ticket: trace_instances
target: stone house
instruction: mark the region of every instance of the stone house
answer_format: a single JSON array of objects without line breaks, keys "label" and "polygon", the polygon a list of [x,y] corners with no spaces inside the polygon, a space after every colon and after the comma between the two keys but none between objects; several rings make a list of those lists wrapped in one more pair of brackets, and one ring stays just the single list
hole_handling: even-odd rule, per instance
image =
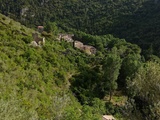
[{"label": "stone house", "polygon": [[83,50],[83,46],[84,46],[82,42],[78,41],[74,41],[74,47],[79,49],[82,50]]},{"label": "stone house", "polygon": [[83,48],[84,52],[85,52],[90,55],[93,54],[97,53],[96,52],[96,48],[92,46],[86,45],[84,45]]},{"label": "stone house", "polygon": [[96,54],[96,48],[92,46],[86,45],[85,46],[82,42],[75,40],[75,41],[71,38],[75,35],[71,34],[59,34],[59,37],[58,35],[57,40],[61,41],[62,40],[72,43],[73,43],[73,47],[74,47],[80,50],[85,52],[86,53],[90,55],[92,54]]},{"label": "stone house", "polygon": [[74,47],[81,50],[90,55],[93,54],[97,53],[96,52],[96,48],[92,46],[86,45],[85,46],[82,42],[78,41],[74,41]]},{"label": "stone house", "polygon": [[38,32],[41,33],[44,31],[44,27],[42,26],[38,26],[37,29]]}]

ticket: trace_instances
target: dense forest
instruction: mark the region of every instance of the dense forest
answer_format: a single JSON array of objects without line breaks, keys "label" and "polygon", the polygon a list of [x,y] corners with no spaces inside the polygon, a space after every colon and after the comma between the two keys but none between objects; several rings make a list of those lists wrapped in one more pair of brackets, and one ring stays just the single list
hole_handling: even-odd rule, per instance
[{"label": "dense forest", "polygon": [[[55,22],[61,26],[64,26],[85,32],[94,35],[101,35],[112,34],[119,38],[123,38],[132,43],[140,45],[142,49],[142,53],[146,55],[151,53],[160,56],[159,49],[159,26],[160,4],[159,0],[108,0],[104,1],[100,0],[58,0],[33,0],[35,1],[29,0],[0,0],[0,5],[1,3],[0,9],[1,13],[11,17],[19,21],[25,25],[30,26],[45,25],[47,21]],[[152,49],[152,51],[148,50]]]},{"label": "dense forest", "polygon": [[[0,0],[0,29],[0,115],[0,119],[5,120],[57,120],[101,120],[104,114],[112,115],[118,120],[160,120],[160,67],[158,34],[159,30],[159,6],[160,4],[158,0],[108,0],[104,1],[100,0],[36,0]],[[59,41],[57,40],[59,33],[74,34],[72,40],[81,41],[86,45],[90,45],[96,47],[96,54],[90,55],[74,47],[72,43],[67,42],[63,39]],[[44,31],[38,35],[45,38],[46,44],[39,47],[30,46],[33,39],[31,34],[35,32],[38,25],[44,25]]]}]

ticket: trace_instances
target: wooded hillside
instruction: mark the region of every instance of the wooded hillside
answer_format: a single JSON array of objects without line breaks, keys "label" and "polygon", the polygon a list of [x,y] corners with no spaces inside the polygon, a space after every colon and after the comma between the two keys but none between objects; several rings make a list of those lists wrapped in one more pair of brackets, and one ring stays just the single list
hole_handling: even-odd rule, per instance
[{"label": "wooded hillside", "polygon": [[152,48],[152,54],[159,55],[159,40],[159,24],[160,4],[159,0],[134,0],[130,1],[126,0],[108,0],[104,1],[98,0],[91,1],[81,0],[47,0],[49,1],[43,0],[36,0],[32,1],[28,0],[17,0],[13,1],[9,0],[1,0],[0,3],[1,4],[0,9],[1,13],[11,17],[19,21],[25,25],[34,27],[38,25],[45,25],[49,21],[58,23],[61,26],[65,26],[91,34],[98,35],[112,34],[117,37],[124,38],[128,41],[137,44],[141,46],[143,50],[142,54],[150,54],[149,48]]},{"label": "wooded hillside", "polygon": [[[95,0],[91,1],[77,0],[60,1],[56,0],[13,0],[0,0],[0,12],[8,16],[0,15],[0,112],[1,120],[33,119],[70,120],[101,120],[103,114],[112,114],[116,119],[125,120],[156,120],[160,119],[160,108],[159,104],[160,98],[160,58],[152,54],[158,54],[159,47],[158,37],[159,39],[158,31],[159,1],[143,0],[135,0],[131,1],[123,0],[114,0],[101,1]],[[84,45],[93,46],[96,50],[95,54],[88,54],[81,49],[75,48],[72,42],[66,42],[64,38],[58,41],[58,34],[74,34],[72,39],[83,43]],[[46,43],[38,47],[31,46],[31,42],[34,41],[32,35],[37,29],[37,25],[44,25],[44,32],[38,34],[41,38],[45,37]],[[142,50],[138,45],[127,42],[128,41],[142,45]],[[20,23],[13,20],[13,19],[22,22]],[[25,27],[30,26],[30,28]]]}]

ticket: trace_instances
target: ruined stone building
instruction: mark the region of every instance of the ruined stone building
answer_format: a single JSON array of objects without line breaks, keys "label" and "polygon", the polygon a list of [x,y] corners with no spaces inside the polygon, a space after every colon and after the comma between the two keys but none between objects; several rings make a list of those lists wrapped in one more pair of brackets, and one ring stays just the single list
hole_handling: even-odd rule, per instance
[{"label": "ruined stone building", "polygon": [[58,38],[57,38],[59,41],[62,40],[69,42],[73,42],[75,41],[71,38],[75,35],[71,34],[59,34]]},{"label": "ruined stone building", "polygon": [[78,41],[74,41],[74,47],[81,50],[90,55],[92,54],[96,54],[96,48],[92,46],[88,45],[84,45],[82,42]]}]

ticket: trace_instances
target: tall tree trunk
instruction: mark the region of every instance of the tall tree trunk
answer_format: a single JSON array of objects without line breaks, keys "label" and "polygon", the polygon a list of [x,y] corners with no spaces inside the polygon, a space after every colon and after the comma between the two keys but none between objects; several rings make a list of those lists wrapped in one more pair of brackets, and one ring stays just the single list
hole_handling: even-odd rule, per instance
[{"label": "tall tree trunk", "polygon": [[112,90],[110,88],[109,95],[109,102],[111,102],[112,96]]}]

